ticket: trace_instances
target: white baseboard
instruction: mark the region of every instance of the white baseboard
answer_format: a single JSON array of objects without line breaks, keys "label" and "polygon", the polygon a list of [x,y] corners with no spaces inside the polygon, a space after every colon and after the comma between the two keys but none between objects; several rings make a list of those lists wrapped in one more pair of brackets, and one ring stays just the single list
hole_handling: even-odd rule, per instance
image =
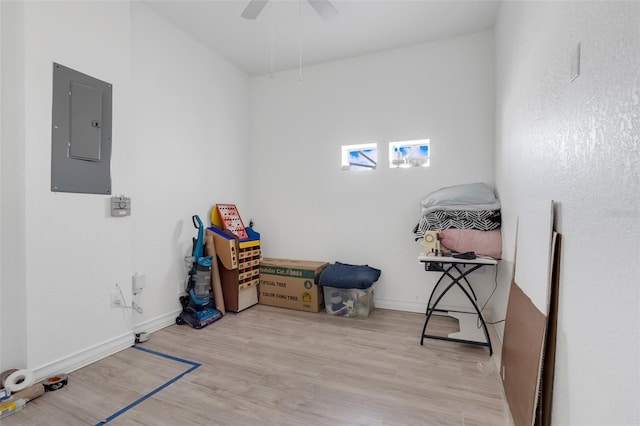
[{"label": "white baseboard", "polygon": [[62,372],[69,373],[132,346],[135,340],[134,334],[139,331],[154,332],[175,323],[175,318],[181,311],[177,310],[139,324],[134,327],[135,331],[126,333],[72,354],[68,356],[34,369],[35,381],[39,381]]},{"label": "white baseboard", "polygon": [[397,299],[381,298],[376,295],[374,298],[375,307],[384,309],[388,309],[409,312],[426,313],[426,303],[416,301],[416,302]]},{"label": "white baseboard", "polygon": [[[410,301],[398,299],[382,298],[375,296],[374,301],[376,308],[387,309],[407,312],[426,313],[426,302],[420,301]],[[443,304],[439,304],[438,308],[442,310],[459,310],[470,309],[468,308]]]},{"label": "white baseboard", "polygon": [[72,354],[68,356],[54,361],[38,368],[34,369],[35,380],[40,381],[48,377],[63,373],[69,373],[99,360],[129,347],[134,343],[134,337],[132,333],[126,333]]},{"label": "white baseboard", "polygon": [[147,321],[139,323],[134,326],[134,333],[142,332],[143,331],[149,333],[157,331],[175,323],[176,318],[181,312],[181,310],[177,310],[166,314]]}]

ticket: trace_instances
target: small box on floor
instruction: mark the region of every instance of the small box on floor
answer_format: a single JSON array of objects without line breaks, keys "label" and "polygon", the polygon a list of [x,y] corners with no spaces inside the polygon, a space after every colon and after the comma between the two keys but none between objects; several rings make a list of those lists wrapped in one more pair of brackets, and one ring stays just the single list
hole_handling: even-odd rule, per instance
[{"label": "small box on floor", "polygon": [[328,264],[323,262],[283,259],[263,258],[260,264],[260,274],[259,303],[269,305],[311,312],[319,312],[323,305],[323,291],[317,284],[317,280],[320,274]]},{"label": "small box on floor", "polygon": [[366,289],[346,288],[336,288],[324,286],[323,288],[325,301],[326,312],[333,315],[362,318],[367,318],[374,307],[374,285]]}]

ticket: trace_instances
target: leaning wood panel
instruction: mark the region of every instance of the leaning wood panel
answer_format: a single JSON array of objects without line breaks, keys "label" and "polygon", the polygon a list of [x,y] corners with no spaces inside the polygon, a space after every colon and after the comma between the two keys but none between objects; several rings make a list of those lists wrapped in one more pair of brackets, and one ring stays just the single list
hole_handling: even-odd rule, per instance
[{"label": "leaning wood panel", "polygon": [[561,235],[554,232],[554,245],[550,297],[550,301],[544,352],[541,381],[540,386],[538,406],[536,412],[535,425],[547,426],[551,425],[551,419],[556,351],[557,326],[559,295],[559,289],[561,242]]},{"label": "leaning wood panel", "polygon": [[514,263],[514,273],[511,284],[506,316],[501,363],[501,373],[505,394],[516,426],[534,426],[535,412],[539,399],[543,355],[545,348],[545,339],[550,300],[553,229],[553,201],[547,200],[528,203],[518,215],[517,239]]},{"label": "leaning wood panel", "polygon": [[212,257],[212,286],[216,308],[218,310],[223,314],[226,314],[225,305],[221,281],[214,239],[212,234],[207,229],[207,234],[205,238],[205,244],[207,255]]},{"label": "leaning wood panel", "polygon": [[546,317],[536,308],[531,300],[513,280],[510,289],[505,327],[502,357],[502,379],[506,397],[516,426],[529,426],[533,423],[542,352],[546,326]]}]

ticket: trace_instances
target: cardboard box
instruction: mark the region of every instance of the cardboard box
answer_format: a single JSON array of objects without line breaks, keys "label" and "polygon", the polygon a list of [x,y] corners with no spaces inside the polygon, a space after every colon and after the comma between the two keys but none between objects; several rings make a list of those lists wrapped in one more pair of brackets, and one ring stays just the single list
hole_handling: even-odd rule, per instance
[{"label": "cardboard box", "polygon": [[254,285],[249,287],[239,288],[237,294],[237,299],[236,308],[234,312],[239,312],[247,308],[258,304],[258,286]]},{"label": "cardboard box", "polygon": [[321,272],[329,265],[325,262],[283,259],[263,258],[260,264],[260,290],[259,303],[269,305],[311,312],[318,312],[323,309],[324,300],[322,288],[316,284]]},{"label": "cardboard box", "polygon": [[212,237],[214,243],[225,308],[229,312],[239,312],[258,303],[258,294],[260,251],[260,234],[247,227],[246,231],[250,237],[246,239],[240,239],[231,232],[213,226],[207,229],[207,237]]}]

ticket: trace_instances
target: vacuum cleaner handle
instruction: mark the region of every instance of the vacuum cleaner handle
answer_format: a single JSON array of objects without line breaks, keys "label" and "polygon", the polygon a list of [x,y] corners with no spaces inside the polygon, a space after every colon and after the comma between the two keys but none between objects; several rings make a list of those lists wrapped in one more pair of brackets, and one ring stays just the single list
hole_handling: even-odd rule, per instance
[{"label": "vacuum cleaner handle", "polygon": [[[192,221],[195,228],[198,229],[198,236],[197,241],[194,242],[193,256],[195,257],[196,261],[201,257],[202,257],[204,252],[203,248],[204,242],[204,231],[203,224],[201,220],[198,215],[192,215]],[[195,224],[197,220],[198,224]]]},{"label": "vacuum cleaner handle", "polygon": [[[194,226],[196,229],[200,229],[203,225],[202,221],[201,220],[198,215],[193,215],[192,217],[192,221]],[[196,221],[197,219],[197,223],[196,225]]]}]

